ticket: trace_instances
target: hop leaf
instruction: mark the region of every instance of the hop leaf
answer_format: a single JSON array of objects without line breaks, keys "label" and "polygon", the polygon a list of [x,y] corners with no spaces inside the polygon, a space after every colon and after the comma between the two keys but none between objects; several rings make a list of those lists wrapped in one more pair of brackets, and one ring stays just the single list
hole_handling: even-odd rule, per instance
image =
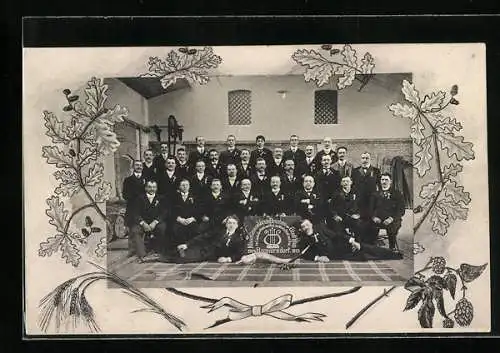
[{"label": "hop leaf", "polygon": [[110,199],[112,189],[111,185],[112,184],[108,182],[104,182],[98,189],[97,193],[95,197],[95,201],[98,202],[104,202]]},{"label": "hop leaf", "polygon": [[404,309],[402,310],[405,311],[410,310],[416,307],[421,300],[422,299],[422,295],[423,289],[419,289],[414,292],[411,293],[408,298]]},{"label": "hop leaf", "polygon": [[450,93],[452,96],[456,96],[458,93],[458,85],[454,84],[456,85],[453,85],[450,91]]},{"label": "hop leaf", "polygon": [[73,163],[72,159],[70,155],[60,150],[58,146],[42,146],[42,156],[47,159],[47,164],[53,164],[59,168],[73,168]]},{"label": "hop leaf", "polygon": [[413,83],[411,83],[407,80],[403,80],[403,84],[402,93],[403,93],[406,100],[415,105],[420,106],[420,102],[419,93],[416,89]]},{"label": "hop leaf", "polygon": [[330,44],[325,44],[321,46],[321,49],[326,50],[330,50],[332,49],[332,45]]},{"label": "hop leaf", "polygon": [[94,186],[100,183],[101,182],[104,175],[104,167],[102,163],[96,163],[93,168],[89,168],[88,174],[84,179],[84,181],[85,185],[90,186]]},{"label": "hop leaf", "polygon": [[69,141],[68,137],[66,133],[64,125],[52,112],[44,111],[43,114],[45,122],[45,126],[47,130],[46,135],[51,138],[53,143],[65,143]]},{"label": "hop leaf", "polygon": [[394,103],[389,106],[389,110],[392,111],[394,116],[404,118],[408,118],[413,120],[416,117],[418,112],[416,108],[412,105],[398,103]]},{"label": "hop leaf", "polygon": [[463,170],[463,166],[461,164],[457,164],[453,163],[449,165],[446,165],[443,169],[443,175],[444,179],[447,179],[451,177],[456,176]]},{"label": "hop leaf", "polygon": [[415,169],[416,169],[419,176],[422,177],[432,168],[430,163],[433,158],[433,156],[430,151],[431,149],[431,143],[429,139],[423,141],[423,145],[417,147],[419,148],[415,155],[418,159],[414,165]]},{"label": "hop leaf", "polygon": [[64,235],[59,233],[54,236],[50,237],[45,241],[40,243],[40,247],[38,252],[39,256],[44,257],[48,257],[52,256],[55,252],[57,252],[59,248],[61,245],[62,240],[64,239]]},{"label": "hop leaf", "polygon": [[448,318],[444,304],[443,292],[440,288],[440,290],[434,290],[433,293],[433,297],[436,303],[436,306],[439,312],[444,318]]},{"label": "hop leaf", "polygon": [[435,307],[432,300],[432,297],[428,297],[424,302],[424,303],[420,308],[418,312],[418,316],[419,322],[422,328],[432,328],[433,323],[433,319],[435,312]]},{"label": "hop leaf", "polygon": [[462,263],[459,268],[458,272],[460,276],[465,283],[467,283],[471,282],[477,278],[483,273],[487,266],[487,264],[482,265],[480,266],[476,266],[465,263]]},{"label": "hop leaf", "polygon": [[343,56],[344,60],[345,63],[353,68],[357,68],[358,65],[357,62],[356,52],[349,44],[345,45],[341,51],[341,55]]},{"label": "hop leaf", "polygon": [[56,227],[57,231],[64,233],[67,219],[68,215],[68,211],[64,210],[64,203],[60,201],[58,196],[52,196],[45,201],[49,207],[46,211],[46,215],[50,218],[49,223]]},{"label": "hop leaf", "polygon": [[362,63],[360,67],[360,68],[364,74],[371,74],[375,66],[374,60],[371,54],[367,52],[362,59]]},{"label": "hop leaf", "polygon": [[62,251],[61,257],[66,260],[66,263],[71,263],[74,267],[78,266],[80,262],[81,256],[77,247],[76,246],[69,237],[64,237],[64,238],[61,243],[61,253]]},{"label": "hop leaf", "polygon": [[411,277],[405,284],[404,288],[409,291],[413,292],[418,291],[426,286],[425,282],[416,277]]},{"label": "hop leaf", "polygon": [[474,153],[472,149],[473,144],[469,142],[464,142],[464,136],[456,136],[450,133],[440,133],[436,135],[439,142],[440,142],[441,148],[446,149],[447,153],[450,158],[455,156],[458,161],[464,160],[471,160],[475,158]]},{"label": "hop leaf", "polygon": [[445,289],[446,288],[449,291],[452,298],[453,298],[454,300],[456,291],[457,277],[452,273],[448,273],[444,278],[446,285]]},{"label": "hop leaf", "polygon": [[439,110],[443,107],[443,103],[445,96],[445,92],[441,91],[440,91],[436,93],[434,92],[430,94],[432,95],[426,95],[420,107],[422,111],[426,112],[430,112]]}]

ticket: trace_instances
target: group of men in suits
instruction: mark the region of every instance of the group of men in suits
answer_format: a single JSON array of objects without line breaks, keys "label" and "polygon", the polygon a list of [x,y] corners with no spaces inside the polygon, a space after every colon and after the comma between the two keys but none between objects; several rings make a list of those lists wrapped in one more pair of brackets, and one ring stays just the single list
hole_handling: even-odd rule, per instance
[{"label": "group of men in suits", "polygon": [[299,137],[295,135],[290,136],[290,146],[285,150],[276,147],[273,152],[265,146],[265,139],[263,135],[256,136],[256,149],[237,149],[235,135],[228,135],[227,148],[219,154],[218,150],[206,148],[204,137],[196,137],[197,148],[187,155],[184,148],[177,149],[176,156],[168,155],[168,145],[162,143],[160,153],[156,157],[151,149],[144,152],[144,161],[133,161],[133,174],[125,179],[123,187],[123,198],[127,201],[126,222],[130,230],[129,237],[130,255],[136,254],[141,261],[150,249],[160,253],[181,251],[187,242],[198,234],[219,226],[228,215],[235,214],[242,220],[248,215],[262,215],[273,216],[298,215],[316,225],[324,225],[334,232],[345,233],[366,244],[375,244],[379,228],[387,229],[390,248],[396,250],[396,238],[405,209],[402,195],[392,187],[390,174],[381,174],[379,169],[371,165],[370,153],[366,152],[361,155],[361,165],[355,168],[348,160],[346,147],[342,146],[334,149],[331,138],[323,138],[323,149],[314,155],[314,146],[308,146],[303,150],[299,148]]}]

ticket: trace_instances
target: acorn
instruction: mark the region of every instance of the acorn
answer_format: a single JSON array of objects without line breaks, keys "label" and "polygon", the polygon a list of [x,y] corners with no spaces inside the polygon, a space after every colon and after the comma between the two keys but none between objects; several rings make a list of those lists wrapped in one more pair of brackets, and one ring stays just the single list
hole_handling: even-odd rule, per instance
[{"label": "acorn", "polygon": [[79,97],[77,95],[73,95],[68,97],[67,98],[69,102],[73,102],[77,101]]},{"label": "acorn", "polygon": [[66,105],[68,106],[63,107],[63,111],[68,112],[73,110],[73,107],[70,105]]},{"label": "acorn", "polygon": [[340,53],[340,50],[338,49],[333,49],[331,50],[330,51],[330,55],[334,55]]},{"label": "acorn", "polygon": [[458,94],[458,85],[454,84],[456,85],[453,85],[450,91],[450,93],[453,97],[454,96]]},{"label": "acorn", "polygon": [[186,53],[188,52],[188,48],[184,47],[183,48],[179,48],[178,51],[185,54]]},{"label": "acorn", "polygon": [[63,94],[67,96],[71,94],[71,90],[67,89],[64,89],[63,92]]},{"label": "acorn", "polygon": [[69,152],[69,154],[72,156],[70,157],[75,157],[76,155],[76,153],[74,149],[70,149]]},{"label": "acorn", "polygon": [[187,52],[188,55],[192,55],[196,54],[197,50],[195,49],[189,49]]},{"label": "acorn", "polygon": [[332,46],[333,45],[327,44],[325,44],[320,47],[324,50],[331,50]]},{"label": "acorn", "polygon": [[457,105],[459,105],[459,101],[454,98],[453,97],[450,101],[450,104]]}]

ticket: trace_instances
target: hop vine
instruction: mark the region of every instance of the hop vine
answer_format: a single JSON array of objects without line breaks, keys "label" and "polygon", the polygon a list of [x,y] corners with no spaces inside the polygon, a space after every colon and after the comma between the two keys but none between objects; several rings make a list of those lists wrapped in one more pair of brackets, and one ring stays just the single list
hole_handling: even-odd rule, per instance
[{"label": "hop vine", "polygon": [[458,86],[454,85],[448,93],[441,91],[430,93],[421,98],[421,93],[415,88],[414,84],[404,79],[402,86],[402,92],[406,101],[389,105],[389,109],[395,117],[411,119],[411,136],[414,141],[416,162],[414,166],[419,177],[425,177],[434,163],[437,176],[437,180],[422,185],[419,194],[423,201],[413,212],[423,214],[414,226],[414,232],[418,231],[425,220],[429,218],[434,232],[442,236],[446,235],[451,222],[459,219],[466,220],[468,213],[468,206],[471,201],[470,195],[459,182],[459,174],[463,169],[463,165],[457,162],[475,159],[472,143],[464,141],[464,137],[457,134],[462,129],[462,125],[452,115],[448,108],[452,105],[460,105],[456,98],[458,91]]},{"label": "hop vine", "polygon": [[[453,328],[457,324],[462,327],[467,327],[472,323],[474,315],[474,308],[472,303],[467,297],[467,284],[475,280],[483,273],[488,264],[477,266],[463,263],[457,268],[448,267],[446,260],[442,257],[432,257],[424,267],[415,273],[413,277],[408,280],[405,285],[405,289],[411,292],[407,299],[404,311],[415,309],[420,304],[418,311],[418,320],[422,328],[433,328],[436,309],[442,318],[442,327],[447,328]],[[458,280],[460,280],[460,286],[461,296],[456,295]],[[452,305],[447,305],[445,299],[449,297],[452,301]],[[447,292],[447,297],[443,294]]]},{"label": "hop vine", "polygon": [[[55,227],[55,233],[40,244],[39,251],[39,256],[51,256],[59,251],[62,258],[75,267],[79,265],[82,256],[80,248],[87,243],[87,238],[101,231],[99,227],[94,227],[92,219],[87,215],[84,223],[80,229],[73,222],[76,216],[85,210],[93,209],[106,224],[109,232],[110,226],[109,221],[99,205],[108,200],[111,194],[111,184],[103,180],[104,174],[104,166],[101,160],[104,156],[115,152],[120,144],[113,130],[114,124],[122,121],[128,114],[127,108],[117,105],[108,108],[106,91],[109,87],[100,79],[92,78],[84,89],[86,99],[82,102],[79,96],[72,93],[70,89],[64,89],[63,93],[67,104],[62,108],[66,116],[60,120],[53,112],[43,111],[43,117],[45,121],[46,135],[51,138],[53,145],[42,146],[42,155],[48,164],[54,165],[58,170],[52,175],[61,183],[54,189],[54,194],[46,200],[47,205],[46,214],[49,218],[49,223]],[[78,194],[83,194],[87,202],[71,212],[67,210],[63,197],[68,199]],[[103,251],[96,251],[99,256],[103,255]]]}]

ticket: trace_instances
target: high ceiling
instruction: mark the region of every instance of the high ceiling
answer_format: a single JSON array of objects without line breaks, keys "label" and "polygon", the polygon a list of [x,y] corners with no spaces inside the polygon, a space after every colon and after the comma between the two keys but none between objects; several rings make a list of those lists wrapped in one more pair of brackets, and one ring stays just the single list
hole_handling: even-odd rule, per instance
[{"label": "high ceiling", "polygon": [[175,84],[172,85],[165,89],[161,86],[160,79],[153,77],[121,77],[123,78],[118,78],[119,80],[142,96],[147,99],[153,98],[164,94],[170,92],[175,91],[181,89],[189,88],[190,86],[187,80],[183,79],[178,79]]}]

